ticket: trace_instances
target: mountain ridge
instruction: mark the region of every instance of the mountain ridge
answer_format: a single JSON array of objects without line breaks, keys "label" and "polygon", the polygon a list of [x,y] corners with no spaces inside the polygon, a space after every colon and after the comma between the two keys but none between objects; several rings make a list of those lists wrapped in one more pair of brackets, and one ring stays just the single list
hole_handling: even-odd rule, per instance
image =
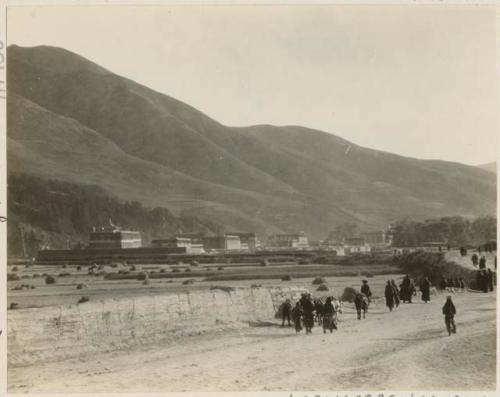
[{"label": "mountain ridge", "polygon": [[[139,201],[145,205],[163,205],[176,213],[189,212],[215,222],[219,221],[229,229],[255,231],[265,234],[274,232],[304,230],[316,238],[322,237],[340,223],[353,222],[368,230],[380,228],[399,218],[409,216],[419,219],[443,215],[475,216],[495,213],[496,203],[496,181],[493,175],[476,167],[436,160],[421,160],[362,147],[335,135],[306,127],[261,125],[242,127],[225,126],[189,105],[115,74],[69,51],[47,46],[26,48],[9,46],[8,51],[8,105],[9,169],[70,181],[75,178],[102,185],[110,194]],[[83,146],[78,137],[89,129],[103,147],[92,149],[90,144]],[[54,139],[51,149],[21,137],[37,136],[41,141]],[[21,117],[21,112],[26,112],[30,102],[39,106],[39,111],[29,113],[32,120]],[[74,134],[65,134],[66,120],[70,120]],[[106,158],[111,154],[116,157],[114,161]],[[50,130],[53,138],[43,134]]]}]

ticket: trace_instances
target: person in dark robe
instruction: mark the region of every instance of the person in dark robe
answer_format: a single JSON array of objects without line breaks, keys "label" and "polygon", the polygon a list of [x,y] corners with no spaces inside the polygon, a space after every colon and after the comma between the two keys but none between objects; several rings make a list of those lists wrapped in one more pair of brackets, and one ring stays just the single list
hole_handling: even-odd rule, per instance
[{"label": "person in dark robe", "polygon": [[486,267],[486,259],[484,255],[480,258],[479,263],[479,269],[485,269]]},{"label": "person in dark robe", "polygon": [[336,318],[336,311],[334,306],[332,302],[332,297],[328,297],[324,305],[323,306],[323,330],[324,334],[328,328],[332,333],[333,329],[337,329]]},{"label": "person in dark robe", "polygon": [[479,270],[476,273],[476,284],[477,288],[479,291],[483,291],[483,283],[484,285],[483,276],[483,271]]},{"label": "person in dark robe", "polygon": [[391,285],[393,289],[394,293],[394,299],[395,307],[397,308],[399,305],[400,301],[399,294],[399,290],[394,280],[391,280]]},{"label": "person in dark robe", "polygon": [[450,337],[452,333],[456,333],[456,325],[454,319],[455,314],[456,316],[456,309],[451,296],[447,296],[447,299],[442,309],[442,313],[444,314],[446,327]]},{"label": "person in dark robe", "polygon": [[283,328],[285,324],[285,320],[287,320],[289,328],[291,326],[291,322],[290,321],[291,317],[290,317],[292,309],[290,299],[285,299],[287,300],[283,303],[282,310],[282,326]]},{"label": "person in dark robe", "polygon": [[391,311],[393,310],[395,302],[394,303],[395,299],[394,300],[395,295],[393,286],[392,286],[390,281],[387,281],[387,284],[385,288],[385,295],[386,305],[389,309]]},{"label": "person in dark robe", "polygon": [[306,334],[308,334],[312,333],[312,329],[314,325],[314,305],[311,298],[310,294],[308,294],[301,299],[301,304],[303,311],[303,316],[304,326],[306,330]]},{"label": "person in dark robe", "polygon": [[487,270],[487,279],[488,287],[489,291],[493,291],[494,287],[493,286],[493,273],[491,269],[489,267]]},{"label": "person in dark robe", "polygon": [[477,283],[479,290],[485,293],[489,292],[488,291],[488,276],[485,270],[478,270],[477,275]]},{"label": "person in dark robe", "polygon": [[320,324],[321,326],[323,314],[323,302],[319,299],[315,299],[314,302],[314,308],[316,316],[316,320],[319,326]]},{"label": "person in dark robe", "polygon": [[487,293],[488,291],[488,275],[485,269],[481,270],[482,276],[482,289],[481,287],[482,292]]},{"label": "person in dark robe", "polygon": [[301,305],[300,307],[300,302],[297,302],[291,313],[292,319],[297,334],[298,333],[302,330],[302,314],[303,316]]},{"label": "person in dark robe", "polygon": [[427,303],[430,301],[430,290],[431,284],[428,278],[429,277],[425,277],[420,286],[421,294],[422,294],[421,297],[424,302]]},{"label": "person in dark robe", "polygon": [[412,298],[414,287],[414,286],[411,280],[407,274],[403,280],[401,287],[400,294],[401,301],[406,302],[412,303]]},{"label": "person in dark robe", "polygon": [[478,261],[479,259],[477,254],[475,253],[474,253],[471,258],[473,266],[475,267],[478,266]]},{"label": "person in dark robe", "polygon": [[368,299],[369,302],[371,299],[372,294],[370,288],[370,287],[367,280],[362,280],[363,285],[361,287],[361,293],[363,293]]}]

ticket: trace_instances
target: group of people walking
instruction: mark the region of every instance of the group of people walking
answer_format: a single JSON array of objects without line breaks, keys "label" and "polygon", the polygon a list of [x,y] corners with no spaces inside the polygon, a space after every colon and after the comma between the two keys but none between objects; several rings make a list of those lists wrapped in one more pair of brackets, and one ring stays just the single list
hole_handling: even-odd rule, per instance
[{"label": "group of people walking", "polygon": [[286,326],[284,321],[288,320],[288,326],[291,326],[290,318],[293,322],[296,333],[300,332],[304,326],[306,334],[311,334],[315,323],[322,325],[324,334],[328,330],[331,332],[337,328],[338,313],[341,312],[341,308],[340,303],[331,296],[327,297],[324,303],[319,299],[313,299],[310,293],[303,293],[299,302],[298,300],[293,308],[290,300],[288,298],[282,306],[282,327]]},{"label": "group of people walking", "polygon": [[[287,322],[290,327],[292,321],[297,334],[305,327],[306,335],[311,333],[315,323],[322,326],[324,333],[338,329],[338,314],[342,312],[341,302],[329,295],[324,302],[319,298],[313,299],[310,293],[304,293],[293,308],[290,299],[286,300],[281,309],[282,313],[282,328]],[[417,290],[413,281],[407,274],[398,287],[394,280],[387,280],[384,292],[386,305],[391,312],[402,302],[412,303],[412,297],[417,296]],[[358,319],[365,318],[372,297],[372,293],[367,280],[362,280],[362,285],[359,292],[355,292],[354,301]],[[450,295],[448,295],[442,310],[449,335],[456,332],[456,325],[454,319],[457,311]],[[466,285],[464,279],[460,277],[450,278],[442,277],[439,284],[440,289],[448,292],[465,291]],[[478,270],[477,281],[480,290],[484,292],[493,291],[495,274],[489,269]],[[424,277],[419,285],[422,301],[426,303],[430,302],[432,285],[428,277]]]},{"label": "group of people walking", "polygon": [[477,286],[479,290],[485,293],[494,291],[494,284],[496,284],[496,274],[489,268],[486,270],[482,269],[477,271],[476,278]]},{"label": "group of people walking", "polygon": [[[399,306],[400,302],[407,303],[405,302],[412,303],[412,299],[416,294],[416,288],[414,283],[407,274],[398,288],[394,280],[389,280],[387,281],[384,293],[387,307],[391,311]],[[421,282],[420,289],[422,292],[422,300],[427,303],[430,299],[430,290],[431,284],[427,277]]]},{"label": "group of people walking", "polygon": [[439,288],[448,292],[455,292],[459,291],[464,292],[466,287],[466,285],[464,279],[460,277],[459,278],[455,277],[456,278],[449,277],[447,278],[443,276],[440,281],[439,284]]}]

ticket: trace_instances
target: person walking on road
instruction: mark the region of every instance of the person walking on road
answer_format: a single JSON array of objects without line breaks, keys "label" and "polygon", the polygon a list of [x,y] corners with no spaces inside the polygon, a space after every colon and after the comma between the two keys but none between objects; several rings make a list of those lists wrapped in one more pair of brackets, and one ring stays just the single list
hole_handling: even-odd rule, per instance
[{"label": "person walking on road", "polygon": [[302,309],[299,302],[297,302],[294,308],[293,308],[291,312],[292,320],[293,321],[296,333],[299,333],[302,329]]},{"label": "person walking on road", "polygon": [[486,257],[484,255],[480,258],[479,263],[479,269],[486,269]]},{"label": "person walking on road", "polygon": [[455,314],[456,316],[456,309],[451,296],[447,296],[447,299],[442,309],[442,313],[444,314],[446,327],[450,337],[452,333],[456,334],[456,325],[454,319]]},{"label": "person walking on road", "polygon": [[391,280],[391,285],[393,289],[394,293],[394,301],[396,309],[399,305],[400,301],[400,293],[398,288],[394,280]]},{"label": "person walking on road", "polygon": [[424,302],[427,303],[430,301],[430,288],[431,284],[428,278],[429,277],[425,277],[421,284],[420,288],[421,292],[421,297]]},{"label": "person walking on road", "polygon": [[291,314],[292,308],[290,299],[286,299],[282,307],[282,327],[286,326],[285,325],[285,320],[287,320],[289,328],[291,325],[291,320],[290,322],[291,316],[290,318]]},{"label": "person walking on road", "polygon": [[392,311],[394,307],[395,296],[395,292],[393,286],[392,286],[390,281],[387,281],[387,284],[385,288],[385,294],[386,306],[390,309],[388,310]]},{"label": "person walking on road", "polygon": [[325,334],[328,328],[332,334],[333,329],[337,329],[336,318],[336,311],[334,306],[332,302],[332,297],[328,297],[324,305],[323,306],[323,331]]},{"label": "person walking on road", "polygon": [[489,267],[487,270],[487,278],[488,288],[490,292],[494,290],[493,284],[495,283],[493,282],[494,276],[492,271]]},{"label": "person walking on road", "polygon": [[303,310],[304,326],[306,330],[306,335],[312,333],[312,329],[314,325],[314,305],[310,294],[307,294],[301,298],[301,305]]},{"label": "person walking on road", "polygon": [[372,295],[370,288],[370,287],[367,280],[362,280],[363,285],[361,287],[361,293],[362,293],[367,297],[369,302],[371,301],[371,297]]}]

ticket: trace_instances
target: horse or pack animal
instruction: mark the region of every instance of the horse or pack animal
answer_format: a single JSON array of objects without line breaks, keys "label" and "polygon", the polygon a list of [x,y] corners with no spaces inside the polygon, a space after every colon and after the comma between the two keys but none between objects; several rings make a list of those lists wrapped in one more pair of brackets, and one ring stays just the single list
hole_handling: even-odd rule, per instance
[{"label": "horse or pack animal", "polygon": [[355,297],[354,302],[356,308],[358,320],[361,320],[361,313],[363,316],[363,318],[366,318],[366,312],[368,311],[369,303],[368,297],[367,296],[361,293],[357,293]]}]

